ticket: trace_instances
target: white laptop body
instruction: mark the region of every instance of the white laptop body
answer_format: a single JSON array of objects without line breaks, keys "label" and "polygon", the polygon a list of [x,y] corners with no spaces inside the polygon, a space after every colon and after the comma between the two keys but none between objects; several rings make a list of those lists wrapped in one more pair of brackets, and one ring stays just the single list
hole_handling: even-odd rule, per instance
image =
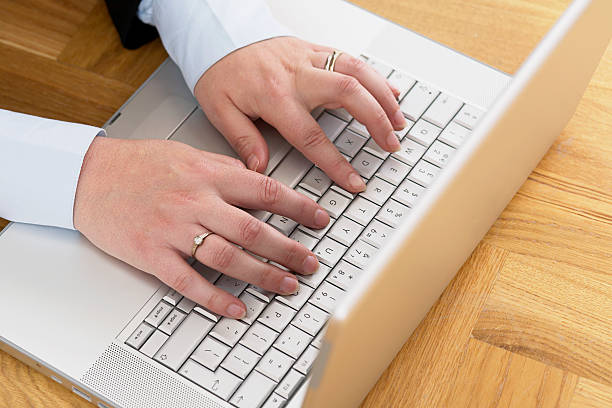
[{"label": "white laptop body", "polygon": [[[268,0],[275,15],[302,38],[373,57],[487,113],[395,233],[333,313],[314,368],[286,406],[347,407],[358,405],[565,125],[570,118],[612,34],[612,4],[607,0],[576,0],[514,78],[340,0]],[[167,288],[156,279],[102,253],[75,231],[12,223],[0,234],[0,289],[0,347],[102,407],[240,407],[240,402],[230,403],[124,343],[165,295]],[[167,60],[106,125],[109,137],[134,138],[172,138],[206,150],[233,154],[227,143],[206,120],[172,62]],[[262,124],[273,157],[268,173],[288,150],[288,144]]]}]

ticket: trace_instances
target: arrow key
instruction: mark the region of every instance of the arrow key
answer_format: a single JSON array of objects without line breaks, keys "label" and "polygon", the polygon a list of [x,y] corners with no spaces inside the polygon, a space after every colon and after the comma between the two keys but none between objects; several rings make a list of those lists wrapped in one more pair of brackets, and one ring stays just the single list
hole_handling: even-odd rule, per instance
[{"label": "arrow key", "polygon": [[253,371],[242,384],[230,401],[234,405],[237,407],[260,407],[261,405],[270,394],[276,385],[276,383],[260,373],[256,371]]}]

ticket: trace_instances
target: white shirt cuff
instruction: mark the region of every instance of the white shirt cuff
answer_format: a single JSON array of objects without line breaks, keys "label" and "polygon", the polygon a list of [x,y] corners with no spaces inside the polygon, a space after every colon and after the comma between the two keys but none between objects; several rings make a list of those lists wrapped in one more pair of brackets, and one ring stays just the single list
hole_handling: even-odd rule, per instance
[{"label": "white shirt cuff", "polygon": [[73,214],[75,195],[83,159],[91,143],[96,136],[106,135],[103,129],[86,125],[46,119],[0,109],[0,149],[2,156],[0,163],[0,216],[13,221],[74,229]]},{"label": "white shirt cuff", "polygon": [[210,67],[229,53],[253,43],[276,37],[292,35],[288,29],[275,20],[265,2],[260,0],[142,0],[139,9],[139,17],[143,22],[154,25],[160,34],[163,43],[168,53],[179,67],[189,88],[193,92],[197,81]]}]

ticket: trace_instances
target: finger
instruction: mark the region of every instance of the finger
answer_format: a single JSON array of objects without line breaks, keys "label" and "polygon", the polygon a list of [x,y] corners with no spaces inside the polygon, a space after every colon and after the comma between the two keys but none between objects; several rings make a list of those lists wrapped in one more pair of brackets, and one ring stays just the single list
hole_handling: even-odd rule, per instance
[{"label": "finger", "polygon": [[[215,232],[204,239],[203,243],[196,249],[195,258],[201,263],[234,278],[253,284],[266,290],[285,295],[295,293],[298,287],[298,283],[295,275],[267,263],[262,262],[251,256]],[[194,225],[194,234],[200,234],[203,228]],[[187,247],[178,250],[191,252],[191,246],[185,245]]]},{"label": "finger", "polygon": [[227,292],[216,287],[209,282],[192,268],[180,255],[173,251],[168,250],[161,255],[156,263],[156,275],[161,281],[186,297],[203,306],[215,313],[225,316],[237,319],[243,318],[246,314],[246,307],[241,301]]},{"label": "finger", "polygon": [[314,228],[324,228],[329,222],[329,216],[326,211],[311,199],[301,194],[272,178],[257,173],[232,169],[219,175],[215,181],[222,198],[233,205],[251,209],[263,210],[288,217],[301,224]]},{"label": "finger", "polygon": [[307,110],[296,102],[290,102],[285,104],[283,111],[276,111],[268,112],[264,119],[271,124],[294,146],[307,158],[321,169],[333,180],[343,188],[352,192],[357,192],[365,190],[365,182],[334,146]]},{"label": "finger", "polygon": [[241,160],[222,154],[218,154],[205,151],[201,151],[203,156],[204,156],[204,160],[209,161],[213,160],[231,166],[241,169],[246,169],[245,164]]},{"label": "finger", "polygon": [[319,265],[315,255],[304,246],[282,234],[269,225],[259,220],[240,209],[224,203],[208,206],[201,222],[203,226],[230,241],[258,255],[276,262],[300,274],[312,274],[318,269]]},{"label": "finger", "polygon": [[400,145],[396,135],[387,115],[378,102],[354,77],[334,72],[312,69],[307,75],[310,81],[320,86],[309,88],[306,92],[308,99],[322,105],[339,103],[358,121],[364,124],[377,143],[386,150],[392,152],[399,150]]},{"label": "finger", "polygon": [[230,101],[226,101],[217,106],[209,116],[211,122],[224,136],[233,148],[240,156],[250,170],[261,172],[265,171],[268,161],[269,153],[267,145],[263,137],[251,119],[242,112]]}]

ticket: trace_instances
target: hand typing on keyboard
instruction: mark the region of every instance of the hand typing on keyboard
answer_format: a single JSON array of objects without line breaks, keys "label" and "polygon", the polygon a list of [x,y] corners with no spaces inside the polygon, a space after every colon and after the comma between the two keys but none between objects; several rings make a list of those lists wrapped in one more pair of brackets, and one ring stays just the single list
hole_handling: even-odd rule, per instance
[{"label": "hand typing on keyboard", "polygon": [[[165,334],[171,334],[185,317],[183,311],[203,306],[210,317],[217,320],[216,314],[236,318],[246,318],[253,308],[250,297],[236,298],[250,282],[263,290],[286,295],[295,293],[298,289],[297,277],[283,268],[302,274],[313,274],[319,267],[316,257],[308,248],[235,206],[273,212],[310,228],[324,228],[330,219],[326,211],[311,199],[273,179],[247,169],[239,160],[198,150],[179,142],[152,140],[143,141],[96,138],[88,151],[82,168],[75,199],[74,224],[91,242],[108,253],[138,268],[154,275],[186,297],[180,304],[181,311],[170,312],[162,307],[152,319],[168,319],[160,326]],[[194,255],[199,262],[225,274],[225,279],[217,279],[205,271],[196,272],[186,260],[192,253],[195,237],[207,231],[215,233],[205,239]]]},{"label": "hand typing on keyboard", "polygon": [[396,99],[401,94],[385,78],[361,60],[346,54],[339,55],[333,73],[323,69],[333,49],[309,43],[295,38],[281,37],[250,45],[227,56],[211,67],[196,84],[195,94],[210,121],[221,131],[251,170],[262,171],[267,168],[268,150],[263,138],[250,119],[260,117],[273,126],[308,159],[315,164],[335,182],[348,191],[357,192],[365,189],[364,182],[358,173],[341,154],[333,143],[340,121],[315,121],[309,111],[321,106],[329,109],[342,108],[343,115],[353,117],[366,129],[379,146],[390,152],[399,150],[400,146],[394,130],[402,130],[407,123]]}]

